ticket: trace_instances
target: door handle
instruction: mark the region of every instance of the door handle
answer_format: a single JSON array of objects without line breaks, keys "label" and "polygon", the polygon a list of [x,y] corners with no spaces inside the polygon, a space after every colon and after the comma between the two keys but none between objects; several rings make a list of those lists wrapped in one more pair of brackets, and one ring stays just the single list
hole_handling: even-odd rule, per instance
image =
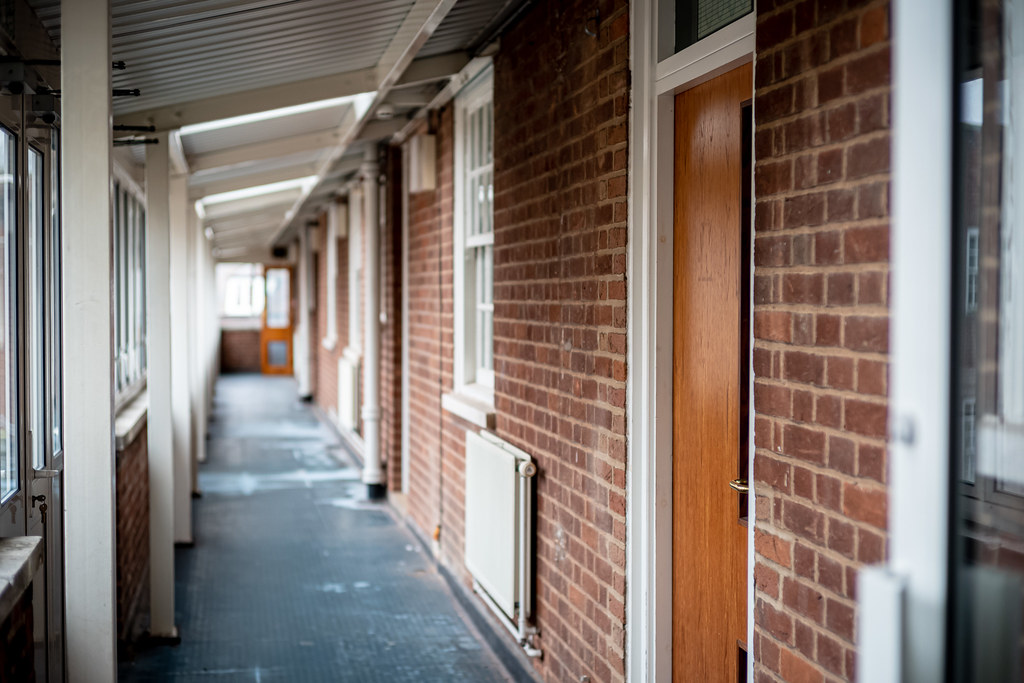
[{"label": "door handle", "polygon": [[749,484],[747,479],[743,478],[739,478],[729,482],[729,486],[735,491],[742,494],[746,494],[749,493]]}]

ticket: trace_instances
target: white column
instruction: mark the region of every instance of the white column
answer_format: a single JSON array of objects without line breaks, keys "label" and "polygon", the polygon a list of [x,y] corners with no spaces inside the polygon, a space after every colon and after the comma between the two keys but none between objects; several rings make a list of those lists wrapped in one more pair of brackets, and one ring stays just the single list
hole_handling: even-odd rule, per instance
[{"label": "white column", "polygon": [[208,332],[207,337],[207,366],[206,403],[208,411],[212,411],[216,380],[219,376],[219,357],[220,335],[219,305],[216,282],[216,259],[212,243],[207,241],[205,253],[206,259],[206,315]]},{"label": "white column", "polygon": [[345,353],[353,363],[358,363],[361,356],[363,326],[360,319],[360,304],[365,295],[365,288],[361,292],[364,261],[366,257],[363,239],[364,229],[362,204],[364,195],[359,182],[354,181],[349,190],[346,217],[347,222],[348,258],[349,303],[348,310],[348,339]]},{"label": "white column", "polygon": [[190,544],[193,540],[191,511],[192,469],[190,383],[188,344],[190,321],[188,305],[188,260],[189,232],[187,178],[175,175],[170,181],[170,309],[171,331],[171,389],[174,465],[174,542]]},{"label": "white column", "polygon": [[361,169],[364,206],[363,238],[365,242],[364,285],[365,298],[364,311],[364,384],[362,414],[364,437],[364,467],[361,480],[367,485],[370,497],[382,497],[385,491],[383,471],[380,460],[380,403],[379,399],[380,327],[379,313],[380,307],[379,238],[377,177],[379,172],[375,147],[366,151],[366,157]]},{"label": "white column", "polygon": [[191,245],[190,278],[191,287],[190,296],[191,324],[192,335],[190,349],[190,362],[192,369],[191,398],[193,415],[194,457],[193,490],[198,493],[198,464],[206,461],[206,446],[205,439],[207,420],[206,406],[204,401],[205,371],[205,340],[207,321],[205,313],[205,277],[204,254],[206,243],[202,222],[195,210],[194,203],[188,206]]},{"label": "white column", "polygon": [[147,239],[146,296],[148,351],[147,383],[149,402],[147,421],[150,511],[150,634],[159,638],[172,638],[178,636],[174,620],[174,455],[171,387],[172,381],[170,296],[170,162],[167,133],[158,133],[158,144],[147,146],[146,155]]},{"label": "white column", "polygon": [[310,365],[310,339],[309,335],[310,323],[309,307],[310,295],[310,257],[309,228],[305,226],[300,226],[298,244],[298,262],[299,308],[296,335],[293,351],[299,397],[306,398],[311,396]]},{"label": "white column", "polygon": [[112,251],[111,232],[111,84],[110,0],[65,0],[62,4],[62,101],[64,116],[62,155],[63,278],[64,352],[65,498],[64,502],[67,665],[69,681],[79,683],[116,680],[115,457],[113,439]]},{"label": "white column", "polygon": [[205,239],[201,233],[201,225],[192,202],[186,201],[186,207],[188,248],[188,333],[189,411],[192,417],[190,426],[191,462],[191,488],[193,496],[198,494],[198,463],[205,460],[204,415],[201,398],[202,376],[199,344],[202,337],[204,320],[199,308],[200,266],[200,241]]}]

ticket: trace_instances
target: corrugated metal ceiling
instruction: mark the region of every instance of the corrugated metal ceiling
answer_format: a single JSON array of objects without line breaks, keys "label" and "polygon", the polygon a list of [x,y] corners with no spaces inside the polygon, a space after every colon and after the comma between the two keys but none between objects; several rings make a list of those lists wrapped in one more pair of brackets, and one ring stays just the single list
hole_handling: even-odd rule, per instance
[{"label": "corrugated metal ceiling", "polygon": [[[141,89],[141,97],[115,99],[115,115],[325,75],[354,71],[375,66],[413,4],[412,0],[260,0],[245,2],[218,0],[113,0],[113,59],[126,61],[127,69],[114,74],[114,87]],[[60,39],[60,0],[30,0],[33,7],[57,44]]]},{"label": "corrugated metal ceiling", "polygon": [[[213,97],[248,93],[255,111],[275,110],[283,104],[261,96],[263,90],[322,77],[364,74],[354,82],[379,83],[379,73],[392,67],[385,63],[401,52],[401,42],[415,36],[415,25],[430,12],[447,11],[439,25],[434,22],[415,57],[422,58],[479,48],[524,0],[208,0],[112,0],[112,58],[126,62],[127,70],[114,72],[114,88],[139,88],[142,96],[114,99],[114,115],[170,110]],[[362,142],[347,151],[334,148],[329,140],[352,122],[355,115],[349,103],[235,127],[181,134],[182,150],[192,166],[189,185],[194,198],[242,188],[302,177],[315,168],[321,176],[308,200],[325,200],[359,163]],[[292,189],[261,198],[253,197],[210,205],[205,223],[216,231],[218,243],[235,245],[245,241],[244,225],[251,225],[251,247],[267,246],[303,200],[302,190]],[[60,0],[27,0],[59,47],[61,31]],[[407,89],[394,106],[397,117],[412,116],[416,106],[407,104],[411,92]],[[439,89],[427,83],[418,88],[425,102]],[[289,141],[307,141],[306,148],[290,148]],[[130,150],[141,163],[143,146]],[[322,165],[329,157],[339,160],[328,169]],[[314,146],[322,139],[328,140],[322,148]]]}]

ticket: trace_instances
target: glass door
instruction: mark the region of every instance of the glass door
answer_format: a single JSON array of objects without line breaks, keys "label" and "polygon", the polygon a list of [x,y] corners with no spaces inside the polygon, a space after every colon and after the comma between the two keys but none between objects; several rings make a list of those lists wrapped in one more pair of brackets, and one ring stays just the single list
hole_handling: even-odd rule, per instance
[{"label": "glass door", "polygon": [[952,527],[949,624],[951,681],[1022,681],[1024,657],[1024,0],[960,0],[957,4],[957,95],[953,279],[952,306],[954,354],[951,418],[953,523]]},{"label": "glass door", "polygon": [[287,267],[265,267],[265,287],[266,294],[260,345],[261,369],[264,374],[277,374],[288,375],[292,374],[292,320],[291,269]]}]

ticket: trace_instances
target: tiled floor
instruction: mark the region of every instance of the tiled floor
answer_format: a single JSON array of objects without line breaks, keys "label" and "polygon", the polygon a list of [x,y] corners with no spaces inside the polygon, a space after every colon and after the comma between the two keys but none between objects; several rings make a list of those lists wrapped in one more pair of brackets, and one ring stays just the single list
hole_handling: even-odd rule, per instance
[{"label": "tiled floor", "polygon": [[119,681],[324,681],[392,682],[461,681],[477,683],[508,680],[497,660],[462,618],[447,587],[418,542],[380,503],[367,502],[358,469],[347,464],[334,436],[296,396],[292,380],[239,374],[219,380],[209,442],[209,460],[199,469],[202,498],[195,501],[195,547],[176,550],[176,602],[181,644],[142,650],[121,664]]}]

